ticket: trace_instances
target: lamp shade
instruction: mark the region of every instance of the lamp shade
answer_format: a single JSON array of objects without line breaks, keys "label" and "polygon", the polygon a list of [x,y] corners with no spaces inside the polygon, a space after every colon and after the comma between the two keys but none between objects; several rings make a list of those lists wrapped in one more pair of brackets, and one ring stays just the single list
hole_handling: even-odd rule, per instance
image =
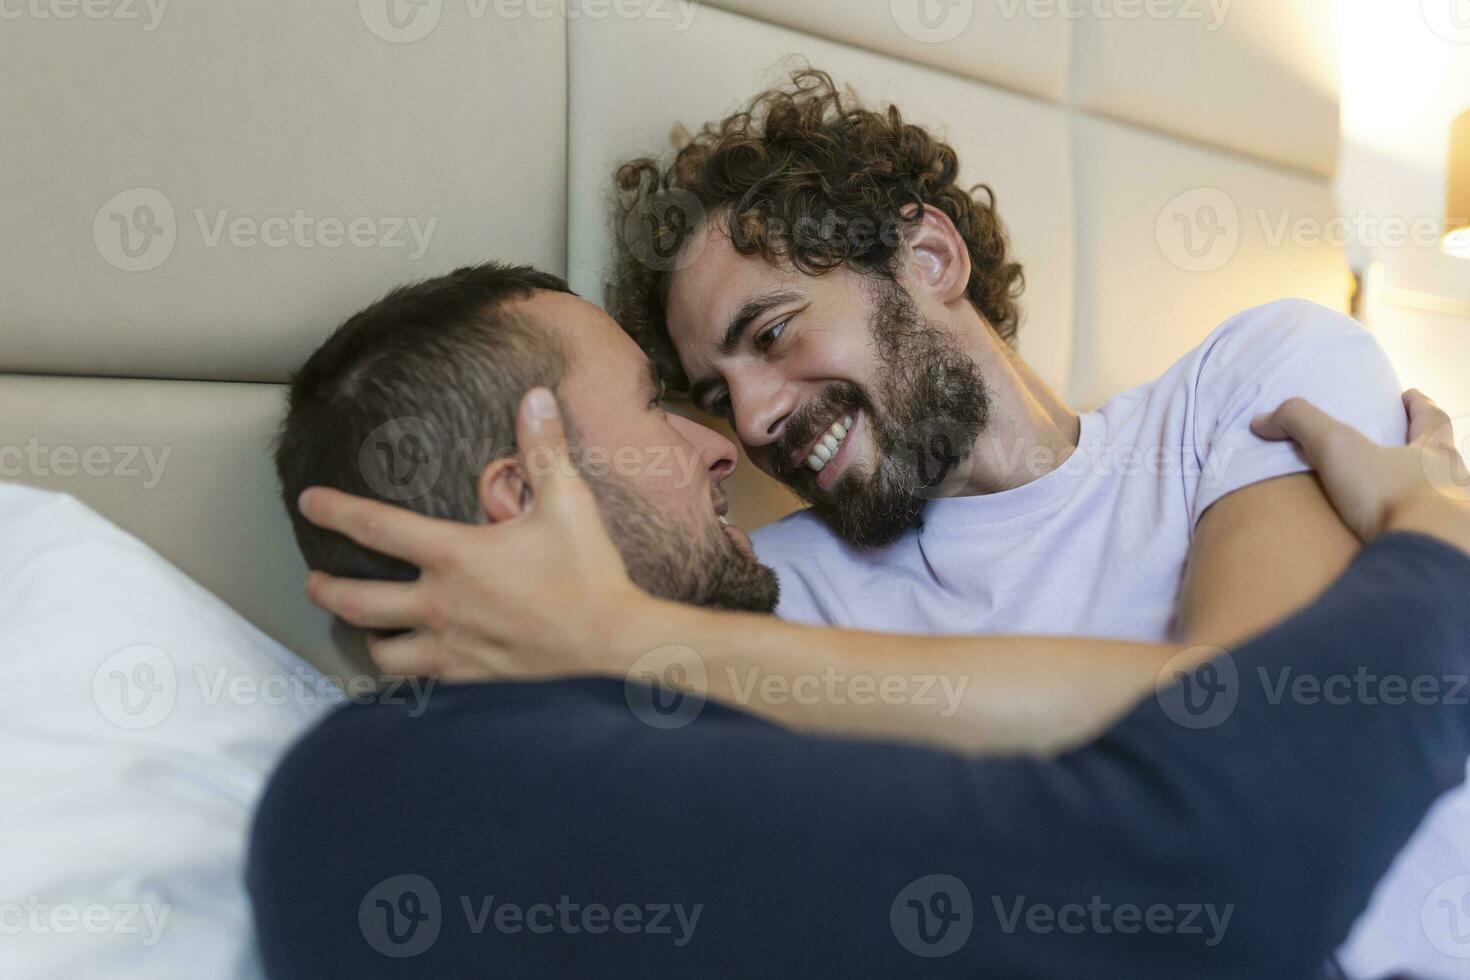
[{"label": "lamp shade", "polygon": [[1445,232],[1442,249],[1449,254],[1461,258],[1470,259],[1470,110],[1458,117],[1452,126],[1450,155],[1448,171],[1448,191]]}]

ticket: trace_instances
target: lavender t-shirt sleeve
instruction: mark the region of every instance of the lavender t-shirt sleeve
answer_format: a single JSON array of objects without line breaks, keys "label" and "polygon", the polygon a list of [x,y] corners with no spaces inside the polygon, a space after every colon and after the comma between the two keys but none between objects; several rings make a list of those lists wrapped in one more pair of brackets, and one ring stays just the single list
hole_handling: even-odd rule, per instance
[{"label": "lavender t-shirt sleeve", "polygon": [[1219,327],[1197,352],[1190,425],[1184,437],[1192,440],[1200,474],[1191,509],[1192,524],[1216,501],[1245,486],[1277,477],[1311,470],[1293,443],[1261,441],[1249,429],[1253,416],[1274,409],[1289,397],[1303,397],[1384,445],[1405,443],[1407,423],[1398,379],[1381,346],[1358,322],[1344,315],[1305,300],[1286,300],[1245,311]]}]

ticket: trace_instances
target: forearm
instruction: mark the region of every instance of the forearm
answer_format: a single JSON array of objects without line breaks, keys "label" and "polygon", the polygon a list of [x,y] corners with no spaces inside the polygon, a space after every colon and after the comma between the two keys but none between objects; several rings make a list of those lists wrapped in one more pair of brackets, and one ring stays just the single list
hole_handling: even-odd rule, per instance
[{"label": "forearm", "polygon": [[650,600],[619,627],[618,654],[602,667],[610,673],[624,673],[633,665],[667,683],[680,675],[665,671],[655,650],[665,651],[669,664],[694,652],[704,673],[700,693],[794,729],[929,743],[967,752],[1053,752],[1088,740],[1153,691],[1161,668],[1177,650],[1170,646],[1080,638],[1020,636],[917,636],[802,626],[767,616],[706,610]]}]

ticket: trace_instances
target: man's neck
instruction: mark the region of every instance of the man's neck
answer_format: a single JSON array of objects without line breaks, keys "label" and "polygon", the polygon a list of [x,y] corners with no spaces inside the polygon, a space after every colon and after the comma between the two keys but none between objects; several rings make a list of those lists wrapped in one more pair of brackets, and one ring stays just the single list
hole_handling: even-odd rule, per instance
[{"label": "man's neck", "polygon": [[1026,485],[1061,466],[1076,449],[1080,439],[1080,418],[1010,346],[976,315],[976,328],[964,330],[965,346],[982,374],[990,402],[988,422],[976,442],[968,462],[939,488],[939,496],[967,496],[999,492]]}]

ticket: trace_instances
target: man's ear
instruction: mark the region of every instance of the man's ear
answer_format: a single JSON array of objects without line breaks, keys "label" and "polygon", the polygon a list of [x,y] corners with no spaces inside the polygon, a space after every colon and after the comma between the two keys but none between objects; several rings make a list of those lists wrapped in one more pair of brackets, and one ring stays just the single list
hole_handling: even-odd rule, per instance
[{"label": "man's ear", "polygon": [[[968,247],[948,215],[935,207],[923,207],[920,221],[908,228],[905,253],[909,273],[917,289],[927,293],[943,305],[965,298],[970,278],[971,265]],[[916,213],[918,205],[911,205],[905,212],[906,217]]]},{"label": "man's ear", "polygon": [[487,520],[493,524],[514,519],[522,514],[529,499],[529,487],[522,474],[519,462],[513,455],[492,461],[483,470],[477,482],[477,494],[480,506]]}]

